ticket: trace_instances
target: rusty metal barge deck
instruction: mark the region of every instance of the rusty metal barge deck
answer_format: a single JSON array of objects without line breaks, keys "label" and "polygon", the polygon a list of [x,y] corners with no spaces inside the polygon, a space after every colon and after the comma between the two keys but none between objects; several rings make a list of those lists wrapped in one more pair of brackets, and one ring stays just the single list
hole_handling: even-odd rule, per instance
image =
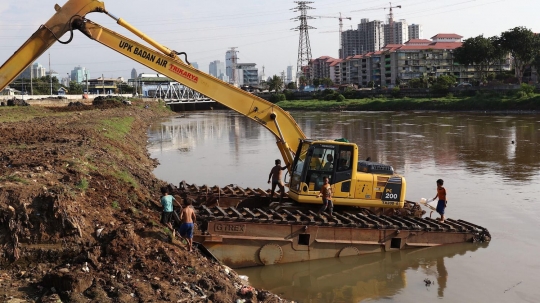
[{"label": "rusty metal barge deck", "polygon": [[468,242],[489,242],[491,237],[487,229],[463,220],[446,219],[444,223],[428,217],[422,217],[423,212],[415,202],[408,202],[408,209],[392,210],[391,216],[363,208],[336,208],[333,216],[324,213],[320,215],[316,214],[318,206],[307,206],[284,201],[284,203],[269,203],[269,193],[260,189],[245,189],[232,185],[223,188],[191,185],[182,182],[179,188],[171,188],[173,193],[180,195],[184,199],[193,199],[197,214],[197,228],[193,240],[200,243],[218,259],[228,266],[235,268],[286,263],[400,250],[410,248],[427,247]]}]

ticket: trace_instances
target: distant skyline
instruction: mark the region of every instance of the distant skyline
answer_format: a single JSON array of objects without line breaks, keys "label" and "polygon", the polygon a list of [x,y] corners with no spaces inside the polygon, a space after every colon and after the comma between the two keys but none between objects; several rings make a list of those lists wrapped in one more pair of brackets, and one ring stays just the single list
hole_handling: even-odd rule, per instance
[{"label": "distant skyline", "polygon": [[[197,62],[202,71],[208,73],[209,63],[215,60],[225,61],[225,51],[232,47],[237,47],[239,63],[256,63],[259,68],[265,65],[265,76],[280,75],[290,64],[296,69],[298,46],[298,32],[290,30],[299,24],[290,20],[300,14],[291,10],[296,4],[290,0],[258,1],[240,0],[229,2],[211,0],[195,2],[182,2],[170,0],[162,0],[149,6],[149,1],[134,0],[126,1],[104,0],[106,9],[115,16],[123,18],[153,39],[174,50],[187,52],[189,61]],[[393,6],[401,4],[402,9],[394,9],[394,20],[405,19],[410,24],[421,24],[427,39],[439,33],[454,33],[462,35],[465,39],[483,34],[489,37],[518,26],[523,26],[540,33],[540,0],[444,0],[434,1],[404,0],[391,2]],[[133,67],[140,73],[149,73],[153,71],[89,39],[77,31],[72,42],[67,45],[57,43],[37,61],[48,68],[48,53],[51,57],[51,69],[64,76],[76,66],[86,67],[96,75],[129,78]],[[4,63],[35,31],[53,15],[55,2],[61,5],[66,1],[38,0],[1,0],[0,8],[0,64]],[[309,6],[316,8],[307,12],[312,16],[339,16],[340,11],[344,17],[352,17],[352,20],[344,20],[344,29],[356,28],[362,18],[386,21],[389,3],[385,0],[369,0],[362,2],[350,0],[317,0]],[[308,21],[309,25],[318,28],[309,31],[312,56],[316,58],[325,55],[337,58],[339,49],[338,18],[316,18]],[[135,36],[119,26],[105,14],[92,13],[87,18],[130,38]],[[68,40],[66,34],[61,40]]]}]

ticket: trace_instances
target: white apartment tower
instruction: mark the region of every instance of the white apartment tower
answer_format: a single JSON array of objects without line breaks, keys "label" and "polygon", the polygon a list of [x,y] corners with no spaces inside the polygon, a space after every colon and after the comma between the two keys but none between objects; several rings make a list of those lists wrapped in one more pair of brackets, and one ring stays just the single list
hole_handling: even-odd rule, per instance
[{"label": "white apartment tower", "polygon": [[376,20],[370,21],[365,17],[358,26],[359,38],[360,44],[360,48],[362,48],[362,52],[374,52],[380,50],[384,46],[385,40],[384,29],[384,25],[383,21]]},{"label": "white apartment tower", "polygon": [[423,39],[423,29],[422,25],[418,24],[410,24],[412,25],[408,25],[408,30],[409,40],[412,39]]},{"label": "white apartment tower", "polygon": [[287,66],[287,73],[286,82],[287,84],[294,81],[295,77],[293,69],[293,66]]},{"label": "white apartment tower", "polygon": [[[393,25],[387,24],[384,25],[385,31],[385,45],[390,44],[403,44],[409,40],[409,27],[405,19],[401,19],[401,20],[393,22]],[[390,41],[391,37],[393,41]],[[390,33],[392,29],[392,34]]]}]

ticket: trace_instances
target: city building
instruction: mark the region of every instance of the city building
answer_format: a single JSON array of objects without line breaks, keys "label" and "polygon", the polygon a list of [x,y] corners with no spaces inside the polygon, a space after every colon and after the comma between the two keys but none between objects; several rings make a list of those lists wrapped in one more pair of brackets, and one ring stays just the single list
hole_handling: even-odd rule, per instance
[{"label": "city building", "polygon": [[52,78],[57,77],[55,78],[59,80],[59,81],[61,80],[59,75],[56,71],[52,70],[48,71],[50,72],[46,72],[46,75],[51,77]]},{"label": "city building", "polygon": [[422,25],[418,24],[410,24],[412,25],[408,25],[408,35],[409,39],[423,39],[423,29]]},{"label": "city building", "polygon": [[36,62],[35,63],[27,67],[16,79],[31,79],[29,78],[35,79],[40,78],[46,76],[46,69],[40,63]]},{"label": "city building", "polygon": [[73,69],[70,74],[70,81],[74,81],[78,83],[81,83],[86,81],[86,79],[90,79],[90,72],[84,67],[78,66]]},{"label": "city building", "polygon": [[199,69],[199,66],[197,62],[190,62],[190,63],[192,66],[193,67],[197,69]]},{"label": "city building", "polygon": [[406,20],[402,19],[398,21],[395,21],[391,24],[384,24],[384,33],[385,41],[384,45],[393,44],[403,44],[409,40],[409,29]]},{"label": "city building", "polygon": [[225,68],[225,63],[220,61],[221,60],[216,60],[212,62],[210,62],[209,67],[209,74],[217,78],[218,78],[223,75],[226,76],[227,76]]},{"label": "city building", "polygon": [[[469,83],[481,77],[478,66],[463,66],[453,60],[453,51],[462,45],[462,36],[455,34],[438,34],[429,39],[412,39],[402,44],[388,44],[381,50],[360,55],[349,56],[341,60],[325,56],[312,60],[306,70],[310,70],[312,79],[321,78],[331,75],[331,79],[337,84],[351,84],[366,88],[371,81],[375,87],[393,87],[399,85],[405,85],[412,79],[424,77],[438,77],[444,75],[453,75],[459,83],[465,82]],[[511,61],[508,56],[492,67],[490,71],[507,71],[511,69]]]},{"label": "city building", "polygon": [[363,53],[363,49],[361,46],[359,38],[359,30],[347,30],[342,32],[342,41],[343,47],[340,53],[340,59],[342,59],[359,54]]},{"label": "city building", "polygon": [[236,68],[237,66],[238,74],[238,85],[257,86],[259,83],[258,68],[256,68],[256,64],[254,63],[237,63]]},{"label": "city building", "polygon": [[287,71],[286,84],[290,83],[295,81],[295,69],[294,71],[293,66],[287,66]]},{"label": "city building", "polygon": [[360,48],[360,54],[368,52],[374,52],[380,50],[384,46],[385,42],[384,27],[384,22],[377,20],[369,21],[369,19],[361,19],[361,23],[358,25]]},{"label": "city building", "polygon": [[104,78],[100,77],[95,79],[88,79],[88,83],[84,90],[92,94],[110,94],[123,93],[118,90],[119,85],[125,81],[122,77],[116,78]]},{"label": "city building", "polygon": [[131,79],[136,79],[138,74],[135,68],[133,68],[131,72]]}]

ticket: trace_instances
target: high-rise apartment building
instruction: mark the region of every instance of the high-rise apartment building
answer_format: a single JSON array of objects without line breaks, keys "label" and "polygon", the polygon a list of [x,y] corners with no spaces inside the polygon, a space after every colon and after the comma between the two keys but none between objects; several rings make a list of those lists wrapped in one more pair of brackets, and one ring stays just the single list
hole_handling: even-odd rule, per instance
[{"label": "high-rise apartment building", "polygon": [[342,42],[343,46],[342,50],[340,54],[343,58],[339,57],[342,59],[362,53],[363,51],[359,38],[359,30],[354,30],[350,29],[352,30],[347,30],[342,32]]},{"label": "high-rise apartment building", "polygon": [[209,74],[217,78],[222,74],[226,74],[225,68],[225,64],[219,60],[215,60],[215,61],[210,62],[209,67]]},{"label": "high-rise apartment building", "polygon": [[422,25],[418,24],[410,24],[412,25],[408,25],[408,30],[409,40],[414,39],[423,39],[423,29]]},{"label": "high-rise apartment building", "polygon": [[41,64],[36,62],[25,69],[17,78],[18,79],[23,79],[21,78],[28,79],[32,78],[34,79],[43,77],[47,75],[46,70]]},{"label": "high-rise apartment building", "polygon": [[384,27],[385,37],[385,41],[384,45],[393,44],[403,44],[409,40],[409,28],[407,23],[405,19],[401,19],[401,20],[392,22],[394,24],[385,24]]},{"label": "high-rise apartment building", "polygon": [[87,79],[87,78],[90,79],[90,72],[84,67],[78,66],[73,69],[70,74],[70,80],[73,81],[80,83],[81,83]]},{"label": "high-rise apartment building", "polygon": [[360,46],[362,53],[367,52],[374,52],[380,50],[384,46],[385,40],[384,29],[384,25],[383,21],[376,20],[370,21],[365,17],[358,26]]}]

